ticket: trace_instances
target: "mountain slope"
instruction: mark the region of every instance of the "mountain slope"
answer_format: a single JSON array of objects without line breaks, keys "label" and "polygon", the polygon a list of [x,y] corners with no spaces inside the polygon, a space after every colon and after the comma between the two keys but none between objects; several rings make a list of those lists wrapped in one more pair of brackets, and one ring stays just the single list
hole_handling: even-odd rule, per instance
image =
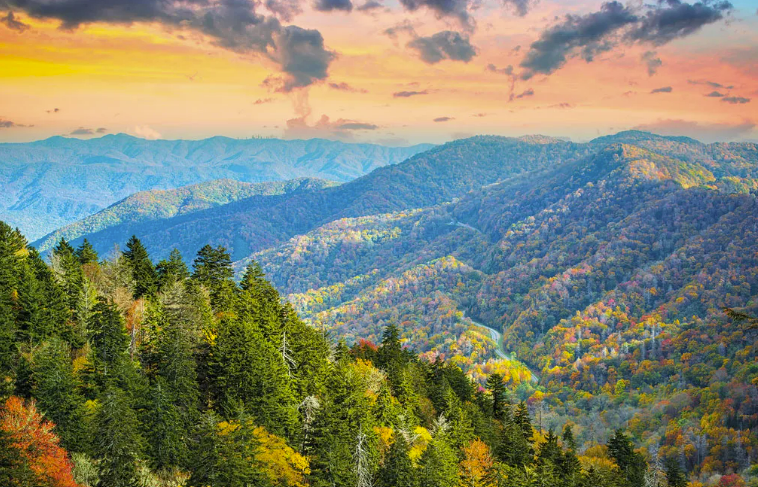
[{"label": "mountain slope", "polygon": [[219,137],[196,141],[146,140],[120,134],[89,140],[55,137],[37,142],[21,144],[0,144],[0,184],[4,188],[5,196],[0,204],[0,218],[20,228],[33,239],[91,214],[138,191],[175,188],[204,181],[225,178],[247,182],[279,181],[305,177],[313,177],[342,182],[361,176],[379,167],[400,162],[433,146],[421,145],[404,148],[392,148],[369,144],[351,144],[320,139],[287,141],[274,139],[256,139],[242,140]]}]

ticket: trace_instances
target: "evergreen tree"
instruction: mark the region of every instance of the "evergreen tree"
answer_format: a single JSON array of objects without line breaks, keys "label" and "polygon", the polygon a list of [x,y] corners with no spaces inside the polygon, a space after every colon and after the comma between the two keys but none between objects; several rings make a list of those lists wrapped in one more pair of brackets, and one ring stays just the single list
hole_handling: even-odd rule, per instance
[{"label": "evergreen tree", "polygon": [[134,287],[133,294],[135,299],[145,296],[153,295],[156,292],[158,283],[158,277],[152,262],[146,249],[141,242],[136,236],[132,236],[126,244],[127,249],[123,254],[131,271]]},{"label": "evergreen tree", "polygon": [[407,441],[402,433],[396,433],[395,440],[390,447],[387,457],[379,471],[377,478],[377,487],[415,487],[417,483],[416,473],[409,455],[409,446]]},{"label": "evergreen tree", "polygon": [[667,482],[668,487],[686,487],[688,483],[687,479],[677,459],[673,457],[667,457],[664,464]]},{"label": "evergreen tree", "polygon": [[63,237],[53,249],[51,258],[53,263],[53,267],[60,277],[61,283],[66,299],[67,305],[70,310],[75,310],[83,290],[84,282],[84,278],[79,260],[76,256],[73,248]]},{"label": "evergreen tree", "polygon": [[205,245],[199,252],[193,264],[193,271],[192,278],[201,284],[209,290],[211,297],[211,302],[215,310],[226,310],[230,308],[234,293],[234,286],[232,279],[234,274],[231,264],[231,256],[222,245],[214,248],[209,245]]},{"label": "evergreen tree", "polygon": [[627,481],[629,485],[633,486],[642,485],[647,467],[644,457],[639,453],[634,451],[633,445],[630,439],[624,433],[621,429],[617,429],[609,441],[608,446],[609,454],[616,462]]},{"label": "evergreen tree", "polygon": [[143,446],[143,439],[140,434],[138,417],[132,408],[130,399],[126,393],[117,387],[109,387],[100,398],[100,405],[94,423],[93,439],[95,444],[94,450],[95,456],[99,461],[99,487],[138,487],[138,468],[137,463],[141,458]]},{"label": "evergreen tree", "polygon": [[502,375],[496,373],[491,375],[487,378],[486,387],[490,394],[492,399],[492,407],[493,417],[497,419],[503,420],[506,414],[507,400],[506,395],[505,384]]},{"label": "evergreen tree", "polygon": [[526,404],[522,401],[517,405],[513,420],[515,424],[519,427],[525,440],[531,443],[533,435],[533,429],[530,416]]},{"label": "evergreen tree", "polygon": [[75,250],[75,255],[79,261],[83,265],[97,263],[99,258],[98,254],[93,247],[89,241],[85,238],[80,246]]},{"label": "evergreen tree", "polygon": [[189,277],[189,270],[178,249],[174,248],[169,255],[168,260],[164,259],[159,262],[156,267],[159,290],[165,290],[173,283],[183,281]]},{"label": "evergreen tree", "polygon": [[458,485],[458,460],[454,451],[449,444],[445,434],[439,430],[420,457],[419,464],[419,487],[454,487]]}]

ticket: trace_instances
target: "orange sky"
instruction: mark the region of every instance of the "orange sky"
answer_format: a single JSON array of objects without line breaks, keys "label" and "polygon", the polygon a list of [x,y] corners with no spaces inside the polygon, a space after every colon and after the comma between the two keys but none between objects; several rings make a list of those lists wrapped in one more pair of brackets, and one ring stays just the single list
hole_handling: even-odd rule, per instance
[{"label": "orange sky", "polygon": [[[328,77],[283,94],[261,84],[267,77],[281,75],[281,65],[257,52],[240,53],[214,45],[214,40],[194,29],[157,22],[118,24],[96,21],[65,31],[57,19],[35,18],[17,9],[12,18],[26,27],[0,25],[0,142],[29,141],[56,135],[117,133],[122,132],[149,138],[200,138],[218,135],[245,137],[256,135],[297,138],[326,137],[392,144],[438,142],[481,133],[511,135],[538,133],[582,140],[635,127],[666,133],[691,135],[702,140],[757,140],[758,89],[758,14],[747,2],[735,2],[726,19],[706,25],[695,32],[659,46],[620,43],[589,62],[575,56],[550,75],[538,74],[528,80],[518,79],[525,54],[544,29],[561,22],[567,14],[582,16],[601,7],[596,2],[539,2],[522,18],[506,7],[485,3],[471,11],[477,26],[465,28],[457,21],[422,8],[411,12],[389,3],[372,13],[317,12],[303,2],[303,12],[286,22],[321,32],[327,49],[337,54],[328,67]],[[409,45],[413,35],[400,33],[394,40],[382,32],[403,20],[413,25],[417,38],[449,30],[468,37],[477,54],[467,61],[443,60],[434,64],[424,63]],[[652,76],[640,56],[651,50],[662,63]],[[489,63],[501,68],[514,65],[515,85],[511,91],[511,76],[486,70]],[[414,96],[392,96],[401,92],[420,92]],[[352,91],[330,87],[346,83]],[[717,90],[723,97],[703,96]],[[724,85],[716,90],[705,81]]]}]

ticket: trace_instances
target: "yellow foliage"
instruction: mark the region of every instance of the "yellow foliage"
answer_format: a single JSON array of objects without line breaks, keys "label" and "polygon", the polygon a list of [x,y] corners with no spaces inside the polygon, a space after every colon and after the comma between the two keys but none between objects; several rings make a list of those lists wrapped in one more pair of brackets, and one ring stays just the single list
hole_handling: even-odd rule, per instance
[{"label": "yellow foliage", "polygon": [[432,439],[432,435],[425,427],[417,426],[414,430],[414,434],[415,438],[409,451],[409,457],[415,465]]},{"label": "yellow foliage", "polygon": [[302,487],[306,485],[305,476],[310,473],[309,460],[288,446],[282,438],[269,433],[262,426],[254,427],[253,434],[260,444],[255,457],[263,474],[275,485]]},{"label": "yellow foliage", "polygon": [[494,462],[489,449],[487,445],[479,439],[475,439],[463,448],[464,459],[460,463],[460,474],[459,485],[462,487],[489,487],[495,485],[489,479],[489,475]]}]

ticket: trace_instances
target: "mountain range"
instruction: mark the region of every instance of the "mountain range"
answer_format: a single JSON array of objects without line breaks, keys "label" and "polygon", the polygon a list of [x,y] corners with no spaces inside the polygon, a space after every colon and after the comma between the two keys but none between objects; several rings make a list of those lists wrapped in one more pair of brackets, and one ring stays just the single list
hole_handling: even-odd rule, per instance
[{"label": "mountain range", "polygon": [[86,140],[58,137],[30,143],[0,143],[0,185],[5,190],[0,206],[0,219],[18,227],[31,238],[36,239],[58,228],[90,215],[136,192],[148,190],[163,190],[223,178],[246,182],[280,181],[306,177],[345,182],[365,174],[378,167],[396,163],[433,146],[423,145],[395,148],[369,144],[353,144],[320,139],[300,140],[211,138],[203,140],[147,140],[121,134]]}]

